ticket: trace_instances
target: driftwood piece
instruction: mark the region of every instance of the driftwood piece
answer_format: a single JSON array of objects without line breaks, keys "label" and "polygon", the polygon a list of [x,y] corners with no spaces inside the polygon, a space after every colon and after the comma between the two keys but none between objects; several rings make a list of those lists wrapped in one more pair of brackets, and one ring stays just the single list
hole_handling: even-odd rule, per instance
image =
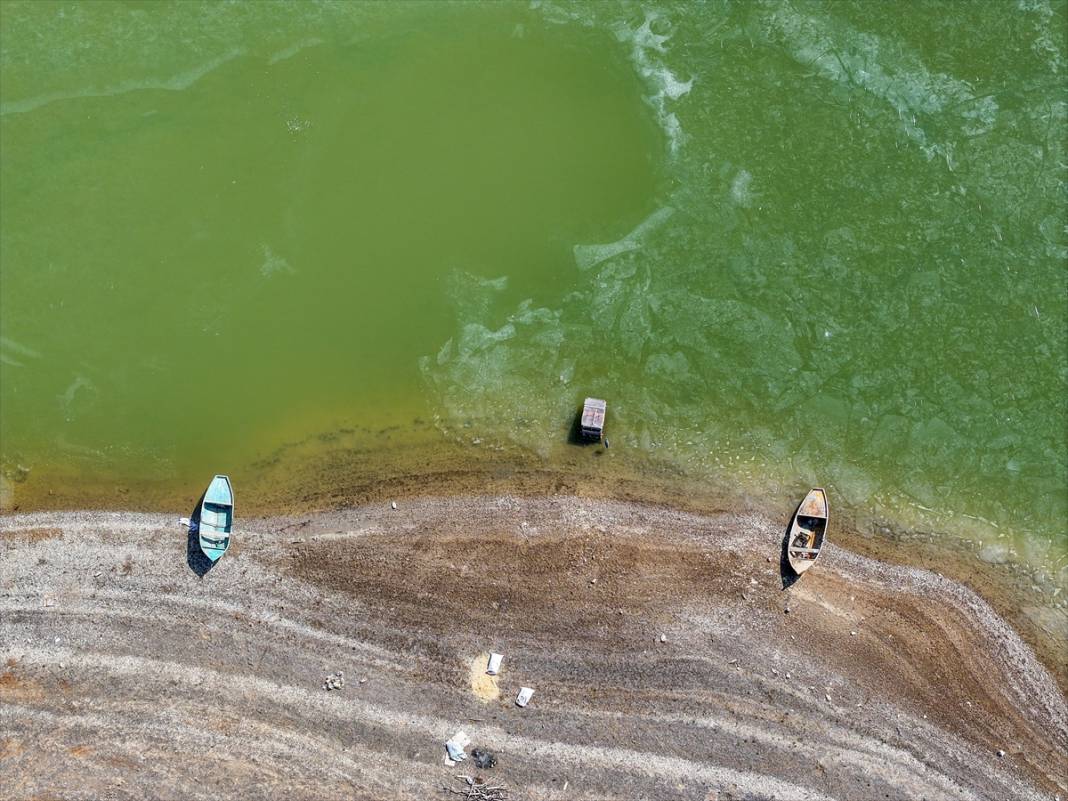
[{"label": "driftwood piece", "polygon": [[465,781],[467,786],[459,789],[443,785],[443,789],[448,793],[462,797],[470,801],[509,801],[509,789],[503,784],[495,785],[484,783],[482,779],[463,775],[459,775],[455,778]]}]

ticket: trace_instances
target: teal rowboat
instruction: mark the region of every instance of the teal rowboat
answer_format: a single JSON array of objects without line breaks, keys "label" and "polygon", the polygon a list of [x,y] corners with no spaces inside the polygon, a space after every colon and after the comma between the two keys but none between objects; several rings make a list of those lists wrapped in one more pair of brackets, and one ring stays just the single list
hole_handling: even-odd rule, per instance
[{"label": "teal rowboat", "polygon": [[207,489],[201,504],[199,526],[199,542],[201,550],[213,563],[224,555],[230,543],[233,518],[233,493],[229,478],[224,475],[216,475]]}]

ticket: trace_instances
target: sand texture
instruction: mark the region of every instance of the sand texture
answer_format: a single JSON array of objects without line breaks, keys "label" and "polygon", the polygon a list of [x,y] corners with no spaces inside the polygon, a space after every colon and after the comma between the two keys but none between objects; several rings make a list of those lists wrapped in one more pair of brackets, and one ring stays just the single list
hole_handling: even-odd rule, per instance
[{"label": "sand texture", "polygon": [[[95,512],[27,513],[0,517],[0,773],[10,799],[458,799],[442,788],[466,789],[457,775],[479,775],[508,788],[509,799],[839,799],[1068,799],[1068,707],[1055,681],[1013,630],[977,594],[933,572],[883,564],[830,543],[814,569],[785,590],[780,569],[783,522],[752,515],[703,515],[643,504],[576,497],[473,496],[411,499],[301,517],[239,520],[232,551],[206,573],[176,515]],[[444,764],[444,741],[460,729],[499,758],[492,769]],[[480,681],[472,662],[492,650],[506,655],[497,683]],[[521,685],[537,690],[526,710],[513,705]],[[342,670],[344,688],[326,692],[323,681]]]}]

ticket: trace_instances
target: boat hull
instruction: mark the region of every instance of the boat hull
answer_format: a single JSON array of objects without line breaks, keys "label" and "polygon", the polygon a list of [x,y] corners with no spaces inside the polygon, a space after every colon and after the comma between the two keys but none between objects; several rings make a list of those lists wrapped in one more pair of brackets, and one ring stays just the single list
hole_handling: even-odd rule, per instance
[{"label": "boat hull", "polygon": [[829,509],[825,491],[821,488],[813,488],[799,506],[791,523],[787,541],[787,558],[792,569],[799,575],[811,568],[821,552],[825,541],[829,519]]},{"label": "boat hull", "polygon": [[225,554],[230,545],[233,519],[234,498],[231,484],[227,476],[216,475],[209,486],[201,503],[198,528],[199,544],[201,550],[208,559],[215,562]]}]

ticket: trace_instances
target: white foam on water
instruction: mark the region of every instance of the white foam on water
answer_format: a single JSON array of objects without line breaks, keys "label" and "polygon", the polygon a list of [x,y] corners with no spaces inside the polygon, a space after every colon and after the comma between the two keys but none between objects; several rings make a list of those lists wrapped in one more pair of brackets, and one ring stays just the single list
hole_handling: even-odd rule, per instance
[{"label": "white foam on water", "polygon": [[953,169],[953,141],[933,142],[924,128],[925,118],[938,117],[938,129],[956,120],[958,130],[965,136],[976,136],[990,131],[996,123],[998,104],[991,95],[978,96],[969,84],[946,74],[930,72],[917,56],[911,53],[900,43],[886,43],[877,36],[858,31],[835,21],[801,14],[788,4],[774,7],[774,11],[764,18],[766,33],[771,42],[781,43],[797,62],[813,68],[826,80],[860,89],[883,101],[896,111],[905,134],[919,145],[929,159],[939,156]]},{"label": "white foam on water", "polygon": [[674,213],[674,207],[663,207],[652,213],[624,237],[612,243],[581,245],[574,245],[573,252],[576,264],[580,270],[585,271],[620,254],[640,249],[644,243],[644,237],[662,226]]},{"label": "white foam on water", "polygon": [[748,207],[752,205],[753,199],[753,194],[751,188],[752,176],[748,171],[741,169],[736,175],[731,184],[730,194],[734,202],[738,205],[744,207]]},{"label": "white foam on water", "polygon": [[264,243],[262,249],[264,260],[259,270],[266,279],[276,274],[293,275],[297,272],[285,258],[274,253],[270,246]]},{"label": "white foam on water", "polygon": [[1034,24],[1036,36],[1031,48],[1035,54],[1046,59],[1047,66],[1052,73],[1058,74],[1063,66],[1064,60],[1061,50],[1051,34],[1053,27],[1051,23],[1055,16],[1055,12],[1051,6],[1049,0],[1018,0],[1017,9],[1023,13],[1034,14],[1037,18]]},{"label": "white foam on water", "polygon": [[213,71],[244,54],[244,49],[234,48],[201,65],[166,79],[146,79],[125,81],[105,87],[88,87],[74,90],[48,93],[25,99],[0,103],[0,115],[25,113],[53,103],[65,100],[116,96],[136,91],[149,90],[181,91],[189,88]]},{"label": "white foam on water", "polygon": [[69,413],[76,398],[82,390],[96,391],[96,387],[91,380],[80,374],[76,374],[75,378],[63,393],[57,396],[64,411]]},{"label": "white foam on water", "polygon": [[273,65],[291,58],[295,56],[306,49],[322,44],[323,40],[317,37],[310,37],[301,40],[276,52],[269,57],[268,64]]},{"label": "white foam on water", "polygon": [[667,136],[669,153],[675,157],[684,140],[683,130],[677,117],[668,107],[668,102],[678,100],[690,92],[694,82],[693,77],[685,81],[680,80],[663,61],[662,57],[666,54],[670,33],[658,34],[653,29],[654,23],[664,21],[665,17],[656,11],[646,11],[642,24],[635,29],[623,23],[619,23],[613,28],[618,41],[630,44],[631,58],[639,75],[654,92],[647,100],[656,113],[657,120]]},{"label": "white foam on water", "polygon": [[507,275],[494,278],[486,278],[464,270],[454,270],[447,279],[447,294],[457,310],[458,318],[483,321],[488,320],[490,310],[497,296],[507,288],[508,282]]},{"label": "white foam on water", "polygon": [[574,362],[563,353],[563,345],[571,334],[561,319],[561,312],[535,306],[527,299],[498,328],[461,316],[459,333],[446,342],[435,358],[425,357],[420,360],[421,371],[439,406],[438,423],[450,435],[462,435],[461,426],[472,420],[516,420],[515,424],[500,430],[490,429],[488,436],[499,435],[542,454],[546,450],[551,428],[563,423],[571,403],[565,379],[574,368]]},{"label": "white foam on water", "polygon": [[[630,57],[637,73],[653,93],[645,99],[654,110],[658,123],[666,135],[670,156],[677,156],[684,139],[682,127],[677,117],[668,107],[668,101],[676,102],[692,90],[694,77],[681,81],[664,62],[663,57],[667,55],[671,33],[656,33],[654,26],[670,28],[667,18],[660,10],[646,10],[642,23],[635,28],[623,21],[609,22],[607,27],[621,43],[629,45]],[[598,27],[598,6],[562,7],[552,3],[536,0],[530,4],[547,21],[554,24],[578,24],[588,27]]]},{"label": "white foam on water", "polygon": [[23,345],[7,337],[0,337],[0,350],[8,351],[22,357],[31,358],[41,358],[41,354],[37,351],[29,347]]}]

